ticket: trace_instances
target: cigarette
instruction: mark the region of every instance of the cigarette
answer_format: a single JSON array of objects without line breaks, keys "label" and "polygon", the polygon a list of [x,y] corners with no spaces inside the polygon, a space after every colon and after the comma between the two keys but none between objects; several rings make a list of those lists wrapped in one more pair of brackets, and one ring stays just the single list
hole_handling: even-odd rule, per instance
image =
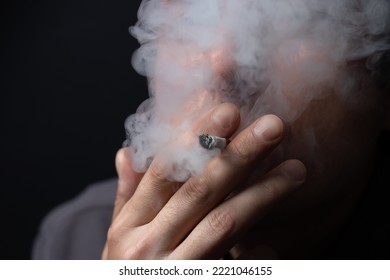
[{"label": "cigarette", "polygon": [[221,137],[205,134],[199,136],[199,144],[204,148],[208,150],[211,150],[217,148],[222,150],[223,149],[226,147],[227,141],[226,139]]}]

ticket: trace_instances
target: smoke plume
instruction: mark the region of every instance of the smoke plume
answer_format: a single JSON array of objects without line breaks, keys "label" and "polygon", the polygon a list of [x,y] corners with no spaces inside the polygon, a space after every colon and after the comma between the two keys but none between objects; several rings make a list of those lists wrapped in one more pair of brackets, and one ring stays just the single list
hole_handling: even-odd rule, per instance
[{"label": "smoke plume", "polygon": [[[130,29],[133,36],[142,44],[133,57],[133,66],[141,74],[148,77],[150,98],[125,122],[129,143],[132,147],[134,167],[139,172],[145,171],[153,158],[159,155],[167,162],[169,176],[174,180],[185,180],[188,176],[202,172],[205,163],[219,152],[202,150],[195,142],[180,147],[172,144],[186,134],[194,120],[219,103],[232,101],[241,109],[241,130],[263,114],[275,113],[288,123],[296,120],[312,100],[324,97],[323,84],[335,88],[342,99],[349,100],[356,82],[343,68],[349,61],[355,61],[390,47],[388,37],[390,26],[390,2],[386,0],[173,0],[144,0],[139,10],[137,24]],[[315,142],[309,131],[307,138]]]}]

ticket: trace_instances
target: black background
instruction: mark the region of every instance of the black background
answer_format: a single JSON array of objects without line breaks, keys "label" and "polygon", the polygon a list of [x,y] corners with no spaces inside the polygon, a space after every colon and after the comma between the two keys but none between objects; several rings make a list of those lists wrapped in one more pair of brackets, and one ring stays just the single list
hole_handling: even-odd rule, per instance
[{"label": "black background", "polygon": [[88,184],[115,176],[114,157],[125,136],[123,124],[127,116],[135,111],[138,106],[147,96],[146,81],[131,68],[131,55],[139,45],[128,32],[128,28],[135,23],[140,0],[79,0],[75,1],[55,0],[43,0],[33,1],[21,0],[5,5],[1,3],[0,92],[1,115],[0,194],[1,220],[0,259],[29,259],[32,242],[41,220],[50,209],[80,193]]}]

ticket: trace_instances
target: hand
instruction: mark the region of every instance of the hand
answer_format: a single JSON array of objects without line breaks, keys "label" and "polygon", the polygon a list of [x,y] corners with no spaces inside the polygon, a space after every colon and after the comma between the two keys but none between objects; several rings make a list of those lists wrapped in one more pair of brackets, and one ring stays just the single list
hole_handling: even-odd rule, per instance
[{"label": "hand", "polygon": [[[116,259],[203,259],[220,258],[235,244],[239,241],[240,237],[263,217],[269,208],[297,187],[303,183],[306,175],[306,169],[300,161],[290,160],[284,162],[257,181],[241,190],[233,196],[228,196],[238,188],[263,160],[283,139],[283,122],[273,114],[262,117],[235,137],[221,154],[213,159],[206,165],[204,173],[192,177],[184,183],[172,182],[168,180],[164,171],[164,164],[156,157],[145,174],[138,174],[131,170],[131,161],[124,149],[119,151],[116,159],[119,180],[112,225],[109,230],[107,242],[103,254],[103,258]],[[194,125],[191,131],[197,135],[205,133],[228,138],[235,132],[239,124],[239,113],[236,107],[230,104],[221,104],[201,118]]]}]

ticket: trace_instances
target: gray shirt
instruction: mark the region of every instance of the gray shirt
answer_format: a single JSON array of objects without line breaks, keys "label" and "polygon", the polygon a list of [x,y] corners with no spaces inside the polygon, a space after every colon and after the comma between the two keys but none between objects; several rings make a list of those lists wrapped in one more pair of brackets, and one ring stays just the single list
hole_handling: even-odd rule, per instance
[{"label": "gray shirt", "polygon": [[116,190],[117,179],[112,179],[91,185],[78,196],[72,200],[61,205],[51,211],[43,221],[33,246],[32,259],[57,259],[61,260],[78,259],[86,259],[91,260],[96,259],[100,259],[102,250],[104,246],[108,229],[110,225]]}]

